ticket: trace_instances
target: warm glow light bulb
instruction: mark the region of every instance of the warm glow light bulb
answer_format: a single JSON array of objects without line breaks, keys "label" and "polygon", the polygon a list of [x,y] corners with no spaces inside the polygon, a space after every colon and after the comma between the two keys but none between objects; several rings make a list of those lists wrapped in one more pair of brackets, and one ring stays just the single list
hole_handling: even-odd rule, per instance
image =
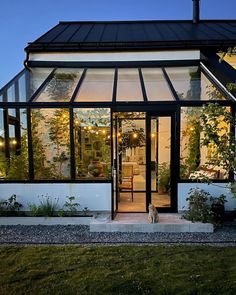
[{"label": "warm glow light bulb", "polygon": [[117,135],[118,135],[119,138],[121,135],[121,133],[119,131]]},{"label": "warm glow light bulb", "polygon": [[152,132],[151,137],[154,138],[155,136],[154,132],[153,134]]},{"label": "warm glow light bulb", "polygon": [[194,128],[192,127],[190,127],[190,131],[194,131]]},{"label": "warm glow light bulb", "polygon": [[110,135],[108,135],[107,138],[110,139]]},{"label": "warm glow light bulb", "polygon": [[93,128],[90,126],[88,126],[88,129],[91,130]]},{"label": "warm glow light bulb", "polygon": [[97,136],[99,134],[97,130],[96,133]]},{"label": "warm glow light bulb", "polygon": [[1,148],[4,144],[4,143],[0,141],[0,146]]},{"label": "warm glow light bulb", "polygon": [[16,140],[12,140],[12,144],[16,145],[17,143],[17,141]]},{"label": "warm glow light bulb", "polygon": [[134,138],[137,138],[137,134],[135,132],[133,135]]},{"label": "warm glow light bulb", "polygon": [[106,132],[105,128],[103,131],[102,129],[102,133],[105,134]]},{"label": "warm glow light bulb", "polygon": [[79,121],[77,120],[75,120],[75,124],[78,125],[79,123]]}]

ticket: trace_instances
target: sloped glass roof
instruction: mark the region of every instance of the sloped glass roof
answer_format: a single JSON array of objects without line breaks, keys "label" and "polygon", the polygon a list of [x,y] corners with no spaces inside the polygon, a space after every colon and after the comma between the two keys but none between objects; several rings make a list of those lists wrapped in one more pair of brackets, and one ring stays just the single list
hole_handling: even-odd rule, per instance
[{"label": "sloped glass roof", "polygon": [[194,102],[199,101],[212,101],[226,100],[226,91],[219,88],[219,82],[216,83],[205,69],[199,66],[170,67],[162,68],[158,67],[140,68],[59,68],[55,69],[51,68],[33,68],[31,72],[24,70],[17,75],[16,77],[0,90],[0,101],[5,102],[29,102],[33,104],[62,103],[69,103],[69,102],[94,104],[95,103],[137,103],[142,104],[158,102],[190,101]]}]

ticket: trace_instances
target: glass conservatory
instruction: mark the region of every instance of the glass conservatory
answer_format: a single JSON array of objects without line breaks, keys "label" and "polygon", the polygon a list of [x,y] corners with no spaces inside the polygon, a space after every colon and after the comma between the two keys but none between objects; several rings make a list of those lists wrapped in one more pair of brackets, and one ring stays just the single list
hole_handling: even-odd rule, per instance
[{"label": "glass conservatory", "polygon": [[[207,67],[203,62],[197,61],[189,63],[157,66],[143,63],[141,67],[108,66],[100,67],[32,67],[21,72],[0,91],[0,176],[2,189],[8,189],[13,182],[16,190],[22,184],[32,192],[40,186],[42,190],[56,195],[65,185],[71,188],[65,192],[83,194],[85,205],[87,199],[92,210],[119,212],[146,212],[149,203],[153,203],[161,212],[178,212],[183,204],[181,200],[181,188],[183,184],[188,187],[198,179],[199,174],[203,174],[216,183],[226,183],[233,177],[224,167],[208,165],[210,158],[217,157],[214,145],[202,146],[201,141],[204,135],[199,128],[199,117],[204,110],[204,106],[210,102],[215,102],[227,112],[234,114],[235,99]],[[224,118],[219,118],[225,131],[231,128],[224,122]],[[91,192],[86,191],[86,186]]]}]

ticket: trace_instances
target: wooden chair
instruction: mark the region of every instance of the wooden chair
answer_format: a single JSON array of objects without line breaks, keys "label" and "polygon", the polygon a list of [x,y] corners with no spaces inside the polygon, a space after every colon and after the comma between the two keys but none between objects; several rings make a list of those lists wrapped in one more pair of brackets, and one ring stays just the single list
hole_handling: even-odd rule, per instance
[{"label": "wooden chair", "polygon": [[121,183],[120,181],[119,189],[120,193],[122,191],[129,191],[131,192],[132,200],[133,203],[133,165],[123,165],[122,168]]}]

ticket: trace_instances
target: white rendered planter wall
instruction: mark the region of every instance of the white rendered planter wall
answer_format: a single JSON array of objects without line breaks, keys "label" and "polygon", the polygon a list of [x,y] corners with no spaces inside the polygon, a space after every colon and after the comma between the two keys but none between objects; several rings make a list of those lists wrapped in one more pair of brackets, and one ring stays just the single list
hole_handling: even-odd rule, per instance
[{"label": "white rendered planter wall", "polygon": [[229,189],[227,188],[225,183],[220,183],[216,185],[212,184],[208,185],[209,184],[199,183],[179,183],[178,186],[178,211],[182,211],[187,208],[184,208],[187,204],[186,198],[188,197],[188,193],[191,188],[199,188],[209,192],[212,196],[218,197],[223,193],[226,197],[227,202],[225,204],[225,208],[227,211],[231,211],[235,209],[236,209],[236,198],[233,198],[233,197]]},{"label": "white rendered planter wall", "polygon": [[33,184],[29,183],[20,183],[14,184],[2,183],[1,186],[1,192],[0,199],[8,199],[12,194],[16,194],[18,203],[19,202],[24,206],[22,210],[27,211],[29,210],[29,203],[39,204],[39,197],[43,195],[47,195],[53,198],[58,199],[58,207],[61,209],[66,200],[66,196],[73,196],[78,197],[78,201],[80,204],[80,210],[82,210],[86,207],[91,211],[111,211],[111,183],[36,183]]}]

